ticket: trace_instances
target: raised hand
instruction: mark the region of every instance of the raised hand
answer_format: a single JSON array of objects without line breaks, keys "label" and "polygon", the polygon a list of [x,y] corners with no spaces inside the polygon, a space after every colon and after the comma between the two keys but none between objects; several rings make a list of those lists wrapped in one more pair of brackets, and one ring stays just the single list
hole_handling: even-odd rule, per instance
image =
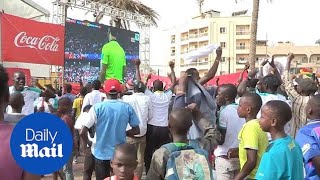
[{"label": "raised hand", "polygon": [[216,84],[219,85],[220,78],[217,78],[216,80]]},{"label": "raised hand", "polygon": [[152,74],[150,72],[147,77],[147,79],[151,79]]},{"label": "raised hand", "polygon": [[264,59],[261,63],[260,66],[264,66],[268,63],[268,59]]},{"label": "raised hand", "polygon": [[216,52],[217,58],[221,58],[222,56],[222,48],[220,47],[219,46],[216,50]]},{"label": "raised hand", "polygon": [[269,61],[269,65],[273,68],[277,68],[276,67],[274,60],[274,57],[273,55],[270,63]]},{"label": "raised hand", "polygon": [[295,57],[293,53],[289,53],[288,56],[288,60],[291,62]]},{"label": "raised hand", "polygon": [[172,69],[174,69],[175,66],[175,62],[171,61],[169,63],[169,67]]},{"label": "raised hand", "polygon": [[135,59],[137,60],[134,60],[136,66],[140,66],[141,62],[140,59]]},{"label": "raised hand", "polygon": [[250,67],[250,65],[248,61],[247,61],[244,68],[244,71],[248,70]]}]

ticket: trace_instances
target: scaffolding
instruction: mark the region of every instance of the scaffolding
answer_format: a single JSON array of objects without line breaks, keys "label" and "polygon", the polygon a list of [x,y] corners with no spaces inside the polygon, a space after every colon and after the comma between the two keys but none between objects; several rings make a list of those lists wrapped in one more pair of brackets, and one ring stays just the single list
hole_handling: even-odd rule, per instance
[{"label": "scaffolding", "polygon": [[[56,0],[52,3],[53,5],[53,13],[52,20],[54,24],[64,25],[67,17],[67,9],[70,8],[78,9],[82,10],[96,14],[100,14],[106,16],[132,22],[136,24],[140,27],[140,41],[139,45],[140,53],[140,57],[142,69],[146,74],[151,70],[150,63],[150,33],[151,19],[150,17],[127,11],[100,3],[89,0]],[[59,69],[63,71],[63,67]]]}]

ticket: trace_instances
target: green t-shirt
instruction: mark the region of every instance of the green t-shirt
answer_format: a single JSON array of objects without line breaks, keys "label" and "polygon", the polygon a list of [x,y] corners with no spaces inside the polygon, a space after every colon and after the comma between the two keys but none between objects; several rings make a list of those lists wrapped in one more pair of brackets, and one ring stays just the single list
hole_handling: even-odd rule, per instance
[{"label": "green t-shirt", "polygon": [[125,52],[118,42],[114,40],[111,40],[111,41],[103,46],[102,51],[102,58],[101,63],[107,65],[106,75],[105,78],[108,79],[116,79],[120,81],[121,82],[123,82],[123,69],[125,65],[126,67],[126,61]]},{"label": "green t-shirt", "polygon": [[263,155],[256,175],[255,179],[260,180],[274,180],[278,179],[295,180],[300,180],[304,179],[303,164],[303,157],[301,149],[295,140],[288,136],[284,138],[277,139],[271,142],[266,151]]},{"label": "green t-shirt", "polygon": [[263,154],[267,148],[269,144],[267,133],[262,130],[259,124],[259,120],[255,119],[248,122],[244,124],[238,135],[239,143],[239,155],[240,165],[241,169],[242,169],[247,160],[247,156],[246,149],[250,149],[257,150],[257,161],[256,166],[254,169],[247,178],[254,179],[261,160]]}]

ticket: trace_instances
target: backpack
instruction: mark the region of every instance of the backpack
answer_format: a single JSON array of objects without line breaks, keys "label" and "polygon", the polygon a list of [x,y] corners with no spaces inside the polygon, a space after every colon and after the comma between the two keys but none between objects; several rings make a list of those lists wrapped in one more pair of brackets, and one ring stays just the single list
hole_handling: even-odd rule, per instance
[{"label": "backpack", "polygon": [[165,179],[168,180],[209,180],[213,179],[212,172],[212,168],[209,162],[208,154],[205,150],[201,149],[194,148],[194,147],[189,145],[183,146],[177,146],[173,143],[169,143],[161,146],[165,148],[169,151],[169,156],[166,167],[166,172]]}]

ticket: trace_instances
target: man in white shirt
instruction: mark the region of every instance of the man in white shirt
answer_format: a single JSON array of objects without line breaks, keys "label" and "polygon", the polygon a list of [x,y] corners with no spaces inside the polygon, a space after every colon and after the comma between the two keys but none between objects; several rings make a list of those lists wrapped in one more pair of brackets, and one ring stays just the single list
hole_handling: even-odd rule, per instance
[{"label": "man in white shirt", "polygon": [[[14,85],[10,87],[9,88],[10,95],[16,92],[20,92],[24,96],[24,100],[25,104],[22,109],[22,114],[27,115],[34,113],[34,104],[35,100],[39,97],[42,97],[55,98],[55,94],[48,89],[47,89],[44,91],[38,88],[30,87],[25,86],[26,84],[25,74],[22,72],[15,72],[14,75]],[[12,111],[12,109],[9,105],[6,112],[11,113]]]},{"label": "man in white shirt", "polygon": [[[145,90],[145,94],[151,98],[152,106],[152,117],[149,121],[147,126],[146,143],[147,144],[145,154],[145,161],[146,173],[149,169],[154,151],[158,149],[163,145],[170,142],[170,133],[168,127],[168,116],[169,106],[171,99],[173,95],[173,89],[176,84],[176,79],[174,69],[174,62],[170,62],[169,64],[171,71],[170,76],[171,84],[167,91],[164,91],[165,88],[163,82],[159,80],[153,81],[153,88],[154,92],[152,92],[148,89]],[[141,80],[140,71],[140,60],[136,60],[136,71],[137,75],[136,76],[138,80]]]},{"label": "man in white shirt", "polygon": [[215,166],[217,179],[222,180],[231,180],[235,178],[240,169],[240,162],[238,158],[229,158],[228,153],[229,149],[238,148],[239,142],[238,138],[238,134],[245,123],[245,119],[239,117],[237,111],[238,105],[234,102],[237,95],[237,89],[235,85],[231,84],[224,84],[219,87],[217,94],[216,101],[219,106],[221,106],[220,110],[218,114],[218,128],[222,136],[222,139],[219,143],[218,147],[214,150],[215,160]]},{"label": "man in white shirt", "polygon": [[[85,148],[85,156],[83,168],[83,180],[91,180],[94,169],[95,168],[94,157],[91,151],[91,148],[87,145]],[[88,113],[92,106],[91,105],[87,105],[81,113],[76,122],[74,126],[75,129],[79,131],[81,130],[82,126],[84,126],[84,125],[86,121],[89,117]],[[95,132],[95,126],[94,126],[90,128],[88,134],[88,140],[92,142],[92,145],[93,147],[96,141]]]},{"label": "man in white shirt", "polygon": [[[268,102],[274,100],[278,100],[286,102],[289,106],[291,106],[291,102],[284,96],[280,94],[277,93],[278,88],[280,87],[281,83],[280,79],[275,75],[271,74],[268,74],[261,79],[261,92],[257,94],[259,94],[262,100],[262,106],[266,104]],[[289,121],[284,128],[286,133],[289,134],[290,132],[290,127],[291,121]],[[261,109],[257,115],[257,118],[260,118],[261,116]],[[267,132],[269,140],[271,140],[271,136],[269,132],[268,134]]]},{"label": "man in white shirt", "polygon": [[92,82],[92,86],[93,90],[85,96],[84,101],[83,99],[82,110],[83,112],[83,108],[87,106],[88,105],[94,105],[98,103],[103,101],[106,97],[106,95],[98,90],[101,88],[101,82],[99,80],[95,80]]},{"label": "man in white shirt", "polygon": [[[148,96],[144,94],[145,89],[145,85],[141,81],[137,80],[133,82],[133,92],[135,92],[131,95],[127,95],[123,96],[122,100],[132,106],[140,121],[140,125],[139,126],[140,130],[140,134],[139,135],[135,135],[134,138],[130,137],[127,137],[127,143],[136,145],[138,155],[137,153],[138,164],[135,172],[137,176],[141,179],[143,171],[144,160],[144,156],[146,145],[146,139],[147,125],[148,121],[152,118],[152,105],[151,98]],[[131,129],[130,125],[129,127],[128,125],[127,130]]]}]

